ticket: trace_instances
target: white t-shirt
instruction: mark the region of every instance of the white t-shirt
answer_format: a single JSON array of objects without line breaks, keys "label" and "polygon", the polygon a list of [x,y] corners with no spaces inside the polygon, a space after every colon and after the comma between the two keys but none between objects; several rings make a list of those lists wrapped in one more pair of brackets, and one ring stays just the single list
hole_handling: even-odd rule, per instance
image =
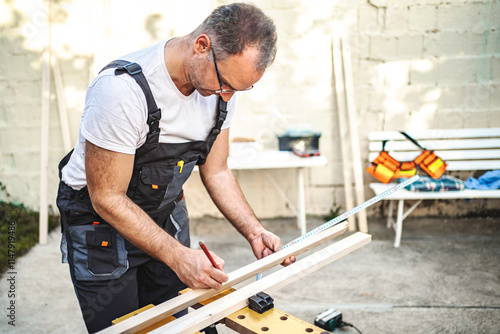
[{"label": "white t-shirt", "polygon": [[[71,158],[67,165],[62,169],[62,180],[74,189],[78,190],[86,186],[85,166],[84,161],[85,139],[95,145],[112,151],[129,154],[135,154],[136,150],[145,142],[149,127],[146,122],[147,118],[147,106],[144,93],[132,77],[127,74],[118,75],[114,74],[115,69],[107,69],[97,76],[90,85],[87,92],[84,111],[82,115],[78,140]],[[214,95],[206,97],[199,94],[196,90],[188,96],[183,95],[174,84],[167,70],[164,60],[164,47],[167,41],[163,41],[150,47],[119,58],[140,64],[158,106],[161,110],[160,131],[159,141],[163,143],[177,143],[201,140],[205,140],[214,125],[217,112],[218,96]],[[235,99],[233,95],[228,104],[228,115],[221,129],[229,128],[234,111]]]}]

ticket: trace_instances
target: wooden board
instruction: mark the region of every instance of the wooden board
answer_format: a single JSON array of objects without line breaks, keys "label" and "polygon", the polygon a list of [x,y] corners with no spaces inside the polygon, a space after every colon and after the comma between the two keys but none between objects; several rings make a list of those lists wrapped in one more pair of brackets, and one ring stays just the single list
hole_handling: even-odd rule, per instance
[{"label": "wooden board", "polygon": [[[197,309],[207,305],[227,295],[236,291],[234,288],[230,288],[223,290],[218,293],[191,306],[192,308]],[[188,288],[186,289],[181,291],[180,294],[186,293],[190,291],[192,291],[192,289]]]},{"label": "wooden board", "polygon": [[[172,315],[202,300],[210,297],[220,292],[212,289],[200,289],[193,290],[156,306],[120,323],[105,329],[99,332],[100,334],[133,333]],[[239,283],[280,263],[285,259],[293,255],[298,255],[345,232],[347,228],[347,223],[343,222],[296,244],[250,264],[230,273],[228,282],[222,285],[223,290]]]},{"label": "wooden board", "polygon": [[[500,137],[500,128],[475,128],[473,129],[436,129],[412,131],[406,131],[410,136],[417,140],[430,138],[435,139],[471,138]],[[396,140],[405,138],[397,131],[373,131],[369,133],[369,141],[380,140]]]},{"label": "wooden board", "polygon": [[[134,333],[135,334],[145,334],[151,332],[151,331],[167,324],[177,319],[173,316],[169,316],[169,317],[161,320],[145,328]],[[154,306],[155,305],[151,304],[130,313],[113,321],[113,324],[116,324],[133,317],[145,311],[154,307]],[[201,332],[197,332],[193,334],[201,334]]]},{"label": "wooden board", "polygon": [[40,35],[44,43],[41,60],[42,74],[41,108],[40,117],[41,126],[40,131],[41,135],[40,158],[40,197],[39,230],[39,244],[46,244],[48,235],[48,185],[49,159],[50,107],[50,88],[51,84],[50,73],[51,43],[50,45],[51,25],[50,18],[51,12],[51,5],[49,0],[44,0],[43,3],[45,13],[48,13],[48,22],[44,22],[47,26],[42,30]]},{"label": "wooden board", "polygon": [[[342,59],[344,74],[344,79],[346,99],[347,112],[349,123],[349,130],[351,145],[352,157],[353,161],[352,162],[354,177],[356,205],[360,205],[365,202],[364,191],[364,187],[361,155],[360,151],[358,127],[357,112],[355,103],[353,79],[352,74],[351,57],[348,39],[345,35],[341,40],[342,48]],[[358,227],[361,232],[368,233],[367,214],[364,210],[357,215]]]},{"label": "wooden board", "polygon": [[59,62],[55,55],[52,59],[52,68],[54,76],[54,84],[56,89],[56,93],[59,115],[62,136],[63,142],[64,151],[69,152],[72,146],[68,116],[66,108],[65,93]]},{"label": "wooden board", "polygon": [[[348,133],[347,116],[345,115],[346,111],[346,105],[344,81],[342,63],[342,58],[340,36],[333,36],[332,41],[332,54],[333,70],[337,105],[337,109],[339,126],[340,142],[342,158],[345,200],[346,212],[354,208],[354,201],[352,185],[352,160],[350,154],[351,148]],[[348,218],[350,232],[355,230],[354,217]]]},{"label": "wooden board", "polygon": [[259,292],[263,291],[267,293],[271,293],[315,271],[349,253],[365,245],[371,241],[371,236],[360,232],[358,232],[311,255],[260,280],[250,284],[241,289],[206,306],[176,320],[169,324],[151,332],[156,334],[179,333],[191,334],[212,324],[246,306],[248,298]]},{"label": "wooden board", "polygon": [[[241,334],[255,334],[265,332],[268,334],[279,334],[283,333],[292,334],[299,334],[308,333],[325,334],[329,333],[320,328],[313,325],[276,308],[267,311],[262,314],[256,312],[246,307],[228,316],[222,321],[227,327]],[[204,300],[193,306],[196,310],[235,291],[235,289],[231,288],[223,291],[209,298]],[[135,334],[145,334],[150,332],[175,320],[175,317],[171,316],[134,333]],[[155,306],[151,304],[112,321],[116,324],[154,307]],[[185,289],[180,292],[181,294],[189,292],[192,289]],[[197,331],[195,334],[201,333]]]}]

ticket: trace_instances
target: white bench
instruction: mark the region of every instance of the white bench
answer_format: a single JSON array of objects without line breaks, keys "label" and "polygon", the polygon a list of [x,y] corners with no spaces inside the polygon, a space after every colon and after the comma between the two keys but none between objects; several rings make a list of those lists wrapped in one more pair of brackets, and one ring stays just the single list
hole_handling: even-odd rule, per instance
[{"label": "white bench", "polygon": [[[466,171],[489,170],[500,169],[500,128],[485,128],[481,129],[457,129],[435,130],[407,131],[410,136],[417,140],[422,147],[431,150],[435,150],[436,154],[448,163],[447,171]],[[395,238],[394,247],[400,247],[403,221],[423,200],[454,199],[500,198],[500,190],[478,190],[466,189],[462,191],[436,192],[414,192],[403,189],[392,194],[384,199],[390,201],[387,223],[387,227],[393,227],[395,231]],[[411,161],[422,151],[397,131],[377,131],[369,133],[369,162],[373,161],[382,149],[382,141],[389,140],[386,144],[385,149],[391,156],[400,161]],[[394,184],[370,183],[370,187],[377,195],[394,186]],[[417,200],[414,204],[404,213],[404,200]],[[397,216],[396,220],[393,219],[393,202],[398,200]],[[424,176],[425,172],[419,170],[418,174]]]}]

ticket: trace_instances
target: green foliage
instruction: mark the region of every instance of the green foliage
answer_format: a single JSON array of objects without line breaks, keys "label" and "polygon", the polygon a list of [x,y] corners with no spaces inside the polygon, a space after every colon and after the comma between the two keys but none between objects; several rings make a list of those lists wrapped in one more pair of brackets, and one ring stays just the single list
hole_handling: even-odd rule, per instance
[{"label": "green foliage", "polygon": [[[30,210],[21,204],[0,201],[0,273],[5,272],[8,268],[8,263],[9,259],[17,259],[28,252],[30,248],[34,246],[39,241],[39,212]],[[52,214],[49,217],[49,231],[59,226],[59,217]],[[9,248],[9,236],[14,236],[14,239],[10,238],[10,243],[15,245],[15,250],[15,255],[11,252],[9,258],[8,246]]]},{"label": "green foliage", "polygon": [[330,210],[328,215],[323,218],[327,221],[328,221],[333,219],[343,213],[342,210],[342,206],[338,205],[335,203],[333,203],[333,205],[331,209]]},{"label": "green foliage", "polygon": [[6,187],[3,183],[3,182],[0,181],[0,193],[4,193],[6,198],[10,198],[10,194],[7,192]]}]

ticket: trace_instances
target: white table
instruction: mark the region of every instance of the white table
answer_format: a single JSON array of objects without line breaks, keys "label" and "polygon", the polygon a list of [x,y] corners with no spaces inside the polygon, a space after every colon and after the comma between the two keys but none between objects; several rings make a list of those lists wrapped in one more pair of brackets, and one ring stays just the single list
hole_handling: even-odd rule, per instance
[{"label": "white table", "polygon": [[[296,155],[291,152],[286,151],[264,150],[260,151],[256,150],[248,150],[246,151],[240,151],[235,154],[231,153],[228,159],[228,165],[233,170],[256,170],[260,169],[264,170],[266,176],[280,195],[287,203],[294,212],[297,217],[297,223],[303,236],[306,232],[305,186],[304,175],[304,170],[308,167],[314,167],[325,166],[328,160],[323,156],[319,156],[303,158]],[[273,177],[267,170],[272,169],[281,169],[284,168],[291,168],[296,169],[296,182],[297,196],[296,207],[292,202]]]}]

